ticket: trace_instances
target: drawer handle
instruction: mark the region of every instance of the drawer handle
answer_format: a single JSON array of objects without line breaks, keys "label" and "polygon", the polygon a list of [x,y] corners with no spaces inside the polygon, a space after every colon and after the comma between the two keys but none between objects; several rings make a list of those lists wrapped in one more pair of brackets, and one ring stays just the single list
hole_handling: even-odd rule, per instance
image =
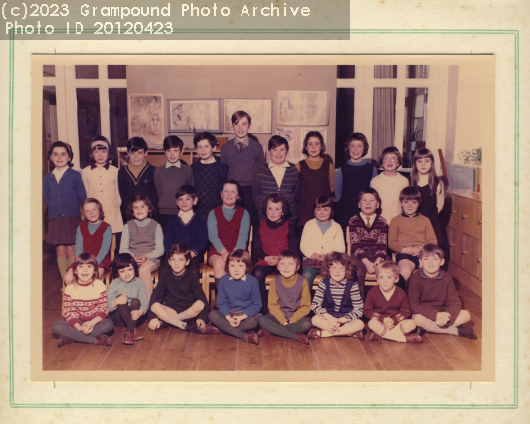
[{"label": "drawer handle", "polygon": [[477,263],[480,263],[481,261],[481,259],[479,258],[477,258]]},{"label": "drawer handle", "polygon": [[466,215],[461,215],[462,220],[466,218],[468,216]]},{"label": "drawer handle", "polygon": [[462,251],[462,255],[464,255],[465,254],[470,252],[468,251]]},{"label": "drawer handle", "polygon": [[478,220],[478,225],[481,225],[482,221],[480,220]]},{"label": "drawer handle", "polygon": [[452,247],[456,245],[457,244],[450,244],[450,247]]},{"label": "drawer handle", "polygon": [[457,212],[454,210],[451,211],[452,214]]}]

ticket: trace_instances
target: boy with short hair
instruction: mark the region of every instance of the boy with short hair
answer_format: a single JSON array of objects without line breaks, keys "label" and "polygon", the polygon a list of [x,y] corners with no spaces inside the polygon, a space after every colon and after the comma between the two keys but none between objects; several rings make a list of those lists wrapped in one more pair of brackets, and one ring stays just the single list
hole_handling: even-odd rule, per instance
[{"label": "boy with short hair", "polygon": [[169,218],[178,212],[178,208],[175,202],[175,194],[178,187],[186,184],[193,185],[194,182],[192,169],[186,164],[179,160],[184,146],[183,141],[177,136],[172,135],[165,137],[163,144],[164,151],[167,159],[165,164],[156,168],[154,175],[157,193],[159,200],[158,204],[159,210],[159,215],[158,220],[164,232]]},{"label": "boy with short hair", "polygon": [[198,198],[197,214],[206,222],[210,211],[221,204],[221,200],[219,194],[222,190],[223,184],[227,181],[229,169],[228,165],[222,162],[215,157],[214,152],[218,142],[215,136],[208,132],[203,132],[195,135],[193,142],[200,160],[191,165],[193,173],[194,183]]},{"label": "boy with short hair", "polygon": [[421,250],[419,259],[421,266],[421,270],[411,277],[409,287],[409,298],[414,320],[417,326],[427,332],[451,334],[475,340],[477,336],[473,329],[468,327],[460,327],[471,319],[470,313],[463,309],[455,287],[453,279],[450,274],[440,269],[444,262],[444,254],[441,248],[435,244],[428,244]]},{"label": "boy with short hair", "polygon": [[404,188],[401,192],[399,198],[403,212],[392,219],[389,227],[388,240],[389,248],[398,254],[396,256],[396,261],[399,267],[401,278],[400,284],[405,290],[406,284],[413,272],[419,265],[419,257],[421,249],[427,244],[437,244],[437,239],[433,228],[428,218],[418,213],[418,209],[421,203],[421,195],[419,191],[416,187],[409,186]]},{"label": "boy with short hair", "polygon": [[408,299],[406,293],[400,288],[394,285],[399,281],[399,269],[397,265],[389,260],[376,265],[375,273],[377,278],[378,286],[372,288],[367,295],[364,307],[364,313],[366,317],[370,319],[368,326],[371,330],[370,341],[379,341],[383,338],[400,342],[415,343],[422,343],[422,337],[418,334],[406,334],[415,330],[416,325],[412,319],[409,319],[411,315],[411,311]]},{"label": "boy with short hair", "polygon": [[127,144],[127,150],[129,162],[127,165],[121,167],[118,172],[118,187],[120,196],[122,201],[121,208],[122,217],[125,224],[128,221],[127,210],[132,197],[136,195],[143,195],[149,198],[154,208],[153,217],[157,220],[157,211],[158,199],[154,175],[156,167],[147,163],[148,147],[147,142],[141,137],[132,137]]},{"label": "boy with short hair", "polygon": [[297,273],[300,263],[299,255],[295,252],[288,250],[284,250],[277,256],[279,275],[275,275],[274,279],[270,283],[268,299],[269,314],[260,316],[259,324],[261,328],[258,333],[259,337],[273,334],[295,340],[304,344],[309,344],[308,339],[305,333],[311,329],[311,319],[307,316],[310,312],[311,296],[307,281]]},{"label": "boy with short hair", "polygon": [[186,269],[191,257],[188,247],[184,242],[174,243],[169,250],[167,257],[169,261],[170,269],[160,273],[159,281],[151,297],[149,311],[149,327],[152,331],[172,325],[186,331],[202,333],[207,321],[208,313],[208,302],[198,278],[191,272]]},{"label": "boy with short hair", "polygon": [[[189,248],[190,254],[190,259],[189,270],[199,278],[200,274],[200,262],[198,256],[205,252],[208,242],[208,230],[207,225],[203,218],[193,211],[194,206],[197,205],[198,198],[194,187],[190,185],[182,185],[177,190],[175,197],[179,212],[169,218],[164,235],[164,249],[167,254],[171,247],[178,242],[185,242]],[[163,261],[162,268],[167,268],[167,261]]]}]

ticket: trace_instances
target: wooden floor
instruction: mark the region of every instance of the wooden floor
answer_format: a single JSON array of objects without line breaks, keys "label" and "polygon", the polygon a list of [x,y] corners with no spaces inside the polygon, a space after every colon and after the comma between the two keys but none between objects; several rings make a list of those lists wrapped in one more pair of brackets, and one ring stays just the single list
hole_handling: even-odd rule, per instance
[{"label": "wooden floor", "polygon": [[260,338],[258,346],[247,344],[228,335],[198,335],[171,328],[153,332],[147,329],[146,322],[139,327],[145,335],[145,339],[129,347],[121,343],[124,328],[115,328],[111,347],[95,346],[84,344],[71,344],[57,349],[57,335],[52,335],[51,324],[61,319],[60,277],[57,268],[54,250],[44,244],[43,321],[43,370],[52,370],[230,370],[245,371],[288,370],[292,371],[303,370],[475,370],[481,370],[482,328],[481,324],[482,314],[481,299],[457,282],[457,288],[465,309],[470,311],[473,320],[466,325],[474,328],[479,340],[471,340],[449,335],[425,334],[423,344],[411,345],[389,341],[370,342],[368,336],[362,341],[349,337],[312,340],[308,346],[278,337]]}]

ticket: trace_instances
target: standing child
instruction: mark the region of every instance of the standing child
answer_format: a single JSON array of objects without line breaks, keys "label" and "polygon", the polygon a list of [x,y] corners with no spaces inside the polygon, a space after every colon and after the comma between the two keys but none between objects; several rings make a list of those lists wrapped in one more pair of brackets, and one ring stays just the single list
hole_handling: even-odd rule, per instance
[{"label": "standing child", "polygon": [[399,194],[401,190],[409,185],[408,179],[396,171],[403,163],[401,154],[395,146],[391,146],[384,149],[379,159],[379,162],[384,171],[371,180],[370,185],[378,192],[381,199],[381,216],[389,223],[391,219],[401,213],[401,206],[399,200]]},{"label": "standing child", "polygon": [[226,261],[229,253],[236,249],[244,249],[247,247],[250,225],[250,219],[249,214],[243,207],[239,206],[241,199],[241,189],[237,182],[229,180],[222,187],[221,195],[222,205],[217,207],[210,212],[207,223],[208,229],[208,234],[211,245],[208,254],[208,262],[214,269],[214,276],[216,285],[218,288],[220,278],[226,274]]},{"label": "standing child", "polygon": [[359,193],[359,204],[360,212],[352,217],[349,222],[349,240],[347,240],[351,247],[351,256],[355,264],[357,272],[357,282],[361,294],[364,300],[364,284],[366,273],[375,274],[377,265],[387,258],[388,226],[386,219],[379,215],[381,202],[378,192],[374,189],[369,187]]},{"label": "standing child", "polygon": [[279,193],[274,193],[267,197],[264,204],[266,219],[260,222],[258,227],[255,230],[254,249],[257,262],[254,268],[254,275],[259,283],[260,290],[263,308],[262,312],[266,313],[267,305],[267,293],[265,283],[267,275],[277,270],[278,260],[278,255],[283,251],[287,249],[297,251],[297,245],[294,224],[286,220],[289,216],[289,206],[283,196]]},{"label": "standing child", "polygon": [[139,268],[138,272],[140,280],[144,283],[148,301],[153,291],[153,283],[151,274],[159,268],[160,262],[160,258],[164,253],[163,243],[164,239],[161,227],[155,220],[151,219],[153,211],[153,207],[148,197],[141,195],[135,195],[132,198],[127,211],[128,215],[134,217],[134,219],[129,220],[123,229],[122,237],[120,247],[120,254],[126,253],[131,255]]},{"label": "standing child", "polygon": [[409,302],[406,294],[401,288],[394,286],[399,280],[399,269],[397,265],[389,260],[376,265],[376,274],[378,285],[370,290],[367,296],[364,306],[364,315],[371,320],[367,323],[371,330],[370,341],[379,341],[383,338],[400,342],[415,343],[422,343],[422,337],[418,334],[408,334],[416,328],[414,321],[410,319],[411,313]]},{"label": "standing child", "polygon": [[370,186],[370,182],[377,174],[376,168],[370,163],[366,162],[363,158],[368,152],[369,146],[366,136],[361,133],[352,133],[344,144],[345,150],[350,159],[336,171],[335,182],[335,195],[339,202],[338,206],[339,222],[343,230],[345,230],[351,217],[359,212],[358,201],[357,201],[360,191]]},{"label": "standing child", "polygon": [[43,195],[44,201],[48,208],[48,221],[47,243],[55,245],[57,256],[57,262],[61,277],[63,280],[69,266],[75,261],[75,249],[76,233],[79,222],[79,209],[82,202],[87,197],[81,176],[78,172],[72,169],[73,152],[70,145],[61,141],[53,142],[48,151],[48,159],[53,165],[53,170],[43,176]]},{"label": "standing child", "polygon": [[410,279],[409,296],[414,322],[426,332],[451,334],[471,339],[478,339],[475,331],[471,328],[461,326],[471,319],[470,313],[463,309],[452,278],[450,274],[440,269],[444,262],[444,253],[436,244],[428,244],[421,249],[420,258],[421,268],[419,273],[414,274]]},{"label": "standing child", "polygon": [[228,255],[225,270],[227,274],[220,279],[217,303],[218,310],[212,310],[209,314],[209,318],[212,324],[222,331],[249,343],[258,344],[257,334],[253,331],[258,325],[258,319],[257,315],[262,307],[257,279],[250,275],[252,268],[252,264],[250,256],[246,250],[236,249]]},{"label": "standing child", "polygon": [[[173,215],[169,220],[167,224],[164,236],[164,249],[167,255],[172,246],[178,242],[182,242],[186,243],[190,250],[189,270],[199,278],[200,274],[200,265],[199,256],[205,252],[208,242],[208,228],[206,223],[201,216],[193,211],[194,207],[198,201],[197,195],[194,187],[190,185],[184,185],[179,187],[176,193],[176,203],[179,209],[178,214]],[[167,268],[167,261],[164,261],[162,268]]]},{"label": "standing child", "polygon": [[158,220],[164,231],[167,223],[171,216],[178,213],[178,208],[175,202],[175,194],[179,186],[187,184],[194,185],[193,173],[192,169],[185,163],[179,160],[184,146],[183,141],[177,136],[172,135],[164,138],[163,145],[166,158],[167,159],[165,164],[156,168],[154,175],[157,192],[159,213]]},{"label": "standing child", "polygon": [[89,253],[82,253],[76,259],[73,266],[74,284],[67,286],[64,292],[64,315],[65,321],[59,321],[52,324],[52,332],[60,336],[56,347],[61,347],[74,341],[84,343],[107,346],[111,346],[111,341],[105,334],[112,330],[113,325],[111,320],[107,319],[108,313],[107,293],[105,285],[101,280],[97,279],[97,270],[98,264],[95,257]]},{"label": "standing child", "polygon": [[258,333],[260,337],[272,334],[298,341],[304,344],[309,344],[306,333],[311,327],[311,319],[307,316],[310,312],[311,296],[308,284],[302,276],[297,273],[300,263],[298,254],[291,250],[284,250],[278,256],[278,269],[281,275],[276,275],[270,284],[268,300],[269,314],[260,316],[259,323],[261,328]]},{"label": "standing child", "polygon": [[[83,253],[89,253],[95,256],[98,264],[98,277],[101,278],[110,269],[111,261],[109,253],[112,241],[112,230],[110,226],[107,222],[103,221],[104,217],[103,207],[97,199],[91,198],[87,198],[82,203],[80,207],[80,217],[81,221],[76,233],[76,240],[75,247],[76,257]],[[66,273],[64,279],[65,286],[74,283],[73,267],[71,266]]]},{"label": "standing child", "polygon": [[314,201],[313,210],[315,218],[307,222],[303,231],[300,245],[300,249],[304,257],[302,274],[308,283],[311,290],[313,281],[320,271],[322,266],[325,255],[332,252],[345,252],[344,234],[339,224],[332,219],[333,215],[333,202],[329,196],[321,196]]},{"label": "standing child", "polygon": [[362,340],[364,324],[361,319],[363,312],[363,302],[359,292],[359,288],[354,280],[354,265],[351,259],[346,253],[333,252],[326,255],[323,262],[322,271],[323,279],[319,284],[311,305],[311,309],[315,314],[312,319],[312,323],[316,328],[312,328],[308,335],[308,339],[337,336],[352,336]]},{"label": "standing child", "polygon": [[197,194],[198,200],[197,213],[206,222],[210,211],[221,204],[218,194],[221,190],[228,177],[229,167],[216,158],[214,152],[218,142],[215,136],[208,132],[203,132],[195,135],[193,142],[200,160],[192,164],[191,167],[193,172],[194,184]]},{"label": "standing child", "polygon": [[186,269],[191,257],[189,247],[183,242],[179,242],[172,245],[167,254],[170,268],[161,273],[158,284],[151,298],[149,311],[149,328],[153,331],[164,327],[169,324],[186,331],[202,333],[208,318],[208,301],[197,276]]},{"label": "standing child", "polygon": [[108,307],[110,312],[110,316],[115,326],[120,327],[127,327],[123,336],[122,344],[131,345],[136,341],[142,340],[145,337],[140,333],[136,327],[136,322],[148,309],[148,300],[146,294],[144,283],[138,277],[138,265],[132,256],[127,253],[120,253],[112,263],[112,269],[113,273],[116,278],[110,283],[108,294]]}]

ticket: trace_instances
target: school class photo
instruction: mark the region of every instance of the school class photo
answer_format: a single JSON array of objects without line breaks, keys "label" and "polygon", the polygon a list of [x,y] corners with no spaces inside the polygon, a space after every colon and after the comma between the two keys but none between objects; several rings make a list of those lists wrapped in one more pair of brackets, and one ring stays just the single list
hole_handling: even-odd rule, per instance
[{"label": "school class photo", "polygon": [[75,64],[63,64],[52,57],[42,68],[42,344],[43,370],[151,371],[481,371],[483,366],[482,317],[482,152],[490,153],[481,136],[491,128],[492,106],[475,107],[478,95],[491,93],[488,65],[480,61],[413,56],[394,60],[375,56],[356,65],[354,57],[320,66],[316,56],[311,63],[261,63],[209,65],[105,64],[79,57]]}]

